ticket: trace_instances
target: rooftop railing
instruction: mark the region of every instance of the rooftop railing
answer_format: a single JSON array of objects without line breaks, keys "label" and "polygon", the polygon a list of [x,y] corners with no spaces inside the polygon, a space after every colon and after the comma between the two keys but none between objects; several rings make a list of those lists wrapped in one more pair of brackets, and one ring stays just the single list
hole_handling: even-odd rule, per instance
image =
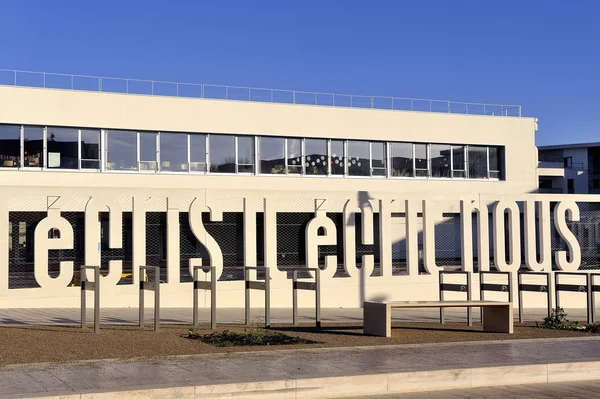
[{"label": "rooftop railing", "polygon": [[521,117],[521,105],[509,105],[457,102],[442,100],[339,94],[276,89],[173,82],[94,76],[0,69],[0,85],[84,91],[160,96],[229,100],[342,107],[429,112],[514,117]]}]

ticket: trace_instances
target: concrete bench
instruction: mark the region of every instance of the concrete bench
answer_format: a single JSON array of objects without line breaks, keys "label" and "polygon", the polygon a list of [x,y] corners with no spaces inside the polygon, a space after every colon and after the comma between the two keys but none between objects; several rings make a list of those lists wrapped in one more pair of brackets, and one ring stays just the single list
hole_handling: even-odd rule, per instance
[{"label": "concrete bench", "polygon": [[513,333],[513,307],[511,302],[481,301],[369,301],[364,301],[364,333],[368,335],[391,337],[391,308],[409,309],[414,308],[432,308],[465,307],[469,308],[476,307],[481,307],[483,314],[483,327],[484,331],[489,332]]}]

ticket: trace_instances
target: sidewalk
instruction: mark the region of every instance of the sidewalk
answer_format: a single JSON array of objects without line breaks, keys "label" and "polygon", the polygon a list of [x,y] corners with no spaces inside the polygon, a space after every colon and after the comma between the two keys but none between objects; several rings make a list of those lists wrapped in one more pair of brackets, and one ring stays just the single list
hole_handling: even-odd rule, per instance
[{"label": "sidewalk", "polygon": [[185,356],[147,359],[89,361],[77,363],[24,365],[10,366],[0,369],[0,392],[3,398],[70,396],[74,398],[101,398],[120,397],[192,398],[196,397],[293,398],[324,398],[374,395],[425,390],[469,388],[474,387],[600,379],[600,337],[463,343],[271,351]]},{"label": "sidewalk", "polygon": [[[45,325],[56,324],[69,324],[74,325],[80,323],[80,308],[49,308],[18,309],[0,309],[0,325],[31,324]],[[439,320],[439,309],[405,309],[393,310],[392,317],[393,322],[435,322]],[[359,308],[322,308],[321,313],[322,322],[346,322],[363,323],[363,310]],[[138,320],[138,308],[101,308],[101,323],[124,324],[135,324]],[[192,308],[161,308],[161,322],[168,323],[185,323],[190,324],[192,320]],[[219,323],[244,323],[244,308],[218,308],[217,313],[217,319]],[[292,309],[272,308],[271,313],[271,323],[292,323]],[[524,316],[524,321],[540,321],[547,316],[547,309],[526,309]],[[466,321],[466,310],[458,308],[445,309],[447,321]],[[299,323],[309,323],[314,321],[315,314],[313,309],[304,308],[299,310]],[[586,321],[585,309],[567,309],[569,320]],[[261,320],[264,316],[264,309],[252,309],[251,316],[252,320]],[[210,318],[210,309],[202,308],[199,312],[201,322],[207,322]],[[149,306],[145,312],[146,321],[150,323],[153,319],[153,309]],[[473,320],[479,320],[479,309],[473,308]],[[92,321],[93,313],[92,308],[88,308],[88,320]],[[515,322],[518,317],[518,313],[515,308]]]}]

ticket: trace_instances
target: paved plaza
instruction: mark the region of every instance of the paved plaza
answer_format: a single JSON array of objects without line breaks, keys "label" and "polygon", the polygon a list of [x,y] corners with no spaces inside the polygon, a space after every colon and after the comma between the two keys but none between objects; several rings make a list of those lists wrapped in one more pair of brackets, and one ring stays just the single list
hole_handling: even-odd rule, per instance
[{"label": "paved plaza", "polygon": [[[31,309],[0,309],[0,325],[37,324],[76,324],[80,322],[80,308],[55,308],[51,309],[39,308]],[[393,322],[434,322],[439,321],[439,309],[399,309],[392,311]],[[359,308],[323,308],[321,314],[322,322],[344,322],[363,323],[363,310]],[[101,323],[120,324],[133,324],[138,322],[138,308],[102,308],[101,313]],[[162,308],[161,313],[161,323],[177,323],[192,324],[192,308]],[[217,322],[229,324],[244,323],[244,308],[218,308],[217,313]],[[292,309],[272,308],[271,313],[271,323],[292,323]],[[445,309],[446,321],[466,321],[466,310],[459,308]],[[524,321],[542,321],[547,314],[547,309],[526,309],[524,316]],[[586,317],[585,309],[566,309],[569,319],[573,321],[585,321]],[[314,321],[315,314],[314,309],[305,308],[299,310],[299,322],[303,323]],[[264,309],[252,309],[251,318],[258,323],[264,316]],[[210,309],[204,308],[199,311],[201,322],[206,322],[210,320]],[[153,319],[153,309],[149,306],[145,312],[146,323]],[[475,321],[479,320],[479,309],[473,308],[473,317]],[[91,322],[93,315],[92,308],[88,308],[87,318]],[[515,308],[515,323],[519,315]]]}]

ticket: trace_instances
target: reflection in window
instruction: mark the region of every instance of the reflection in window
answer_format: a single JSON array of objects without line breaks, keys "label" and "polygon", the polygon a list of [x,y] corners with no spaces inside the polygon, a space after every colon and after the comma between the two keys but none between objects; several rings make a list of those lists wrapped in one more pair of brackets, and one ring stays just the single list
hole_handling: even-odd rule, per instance
[{"label": "reflection in window", "polygon": [[50,168],[73,169],[78,169],[78,129],[68,128],[61,128],[49,127],[47,130],[47,167]]},{"label": "reflection in window", "polygon": [[438,178],[451,178],[450,153],[451,149],[450,145],[435,144],[431,144],[430,147],[431,169],[431,176]]},{"label": "reflection in window", "polygon": [[453,167],[453,177],[458,178],[466,178],[465,165],[465,146],[459,146],[453,145],[452,147],[453,161],[452,159]]},{"label": "reflection in window", "polygon": [[238,154],[238,173],[254,173],[254,136],[237,136]]},{"label": "reflection in window", "polygon": [[427,144],[414,144],[415,168],[415,173],[417,177],[429,177],[427,154]]},{"label": "reflection in window", "polygon": [[111,130],[106,133],[107,157],[106,169],[111,170],[137,170],[137,133],[133,131],[127,131]]},{"label": "reflection in window", "polygon": [[352,141],[348,140],[348,174],[352,176],[370,176],[369,157],[369,142],[365,141]]},{"label": "reflection in window", "polygon": [[302,139],[293,139],[289,138],[286,139],[287,145],[287,174],[302,174]]},{"label": "reflection in window", "polygon": [[188,168],[187,157],[188,157],[187,144],[187,135],[182,133],[160,133],[160,171],[183,172],[187,172]]},{"label": "reflection in window", "polygon": [[20,167],[20,137],[21,127],[17,125],[0,125],[0,167]]},{"label": "reflection in window", "polygon": [[223,135],[209,135],[210,172],[223,173],[236,173],[235,160],[235,136]]},{"label": "reflection in window", "polygon": [[139,132],[140,158],[140,170],[146,170],[157,171],[157,133],[151,132]]},{"label": "reflection in window", "polygon": [[480,179],[487,178],[487,148],[483,146],[474,146],[468,145],[468,156],[469,172],[468,177],[473,179],[474,178]]},{"label": "reflection in window", "polygon": [[306,175],[327,175],[327,141],[324,139],[305,139],[305,159]]},{"label": "reflection in window", "polygon": [[100,169],[99,158],[100,160],[100,130],[95,130],[81,129],[81,141],[80,145],[81,149],[81,169]]},{"label": "reflection in window", "polygon": [[285,162],[284,149],[285,139],[272,137],[260,137],[260,172],[264,174],[285,174]]},{"label": "reflection in window", "polygon": [[413,177],[413,145],[410,143],[391,143],[392,176],[409,177]]},{"label": "reflection in window", "polygon": [[344,140],[331,140],[331,175],[345,175],[345,168],[346,158],[344,152]]},{"label": "reflection in window", "polygon": [[386,176],[386,156],[385,143],[378,142],[374,142],[370,144],[371,146],[371,160],[372,176]]},{"label": "reflection in window", "polygon": [[43,158],[43,128],[39,127],[24,127],[24,167],[41,167],[44,165]]},{"label": "reflection in window", "polygon": [[206,135],[202,134],[189,134],[190,156],[190,171],[206,172]]},{"label": "reflection in window", "polygon": [[502,148],[498,147],[489,147],[489,177],[494,179],[498,179],[502,178],[502,172],[503,168],[502,161],[503,157],[502,156]]}]

